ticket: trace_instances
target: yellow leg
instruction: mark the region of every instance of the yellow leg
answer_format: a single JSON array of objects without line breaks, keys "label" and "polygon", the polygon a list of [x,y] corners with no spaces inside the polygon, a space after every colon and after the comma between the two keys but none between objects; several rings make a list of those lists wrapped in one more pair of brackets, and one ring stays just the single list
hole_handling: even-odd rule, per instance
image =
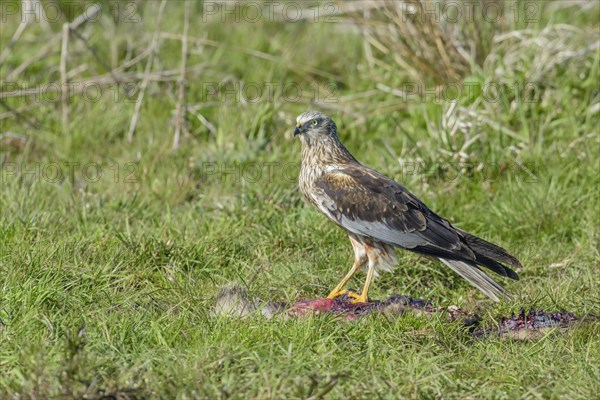
[{"label": "yellow leg", "polygon": [[332,299],[343,295],[349,292],[347,291],[349,290],[342,290],[342,289],[356,272],[360,265],[359,261],[355,261],[352,268],[350,270],[347,274],[342,280],[330,293],[327,297],[327,298]]},{"label": "yellow leg", "polygon": [[351,302],[355,304],[358,303],[367,303],[368,301],[368,292],[370,284],[373,278],[374,272],[374,267],[370,262],[369,265],[366,280],[362,291],[360,295],[357,295],[353,293],[348,295],[354,298],[355,299]]}]

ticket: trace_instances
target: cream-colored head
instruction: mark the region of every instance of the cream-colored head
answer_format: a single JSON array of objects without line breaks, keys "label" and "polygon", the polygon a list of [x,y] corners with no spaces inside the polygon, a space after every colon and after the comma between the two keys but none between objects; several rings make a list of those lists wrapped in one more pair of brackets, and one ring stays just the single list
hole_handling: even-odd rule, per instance
[{"label": "cream-colored head", "polygon": [[324,139],[333,139],[337,142],[338,141],[336,125],[333,120],[323,113],[315,111],[307,111],[296,118],[296,126],[294,130],[294,136],[300,136],[301,141],[307,144],[316,143]]}]

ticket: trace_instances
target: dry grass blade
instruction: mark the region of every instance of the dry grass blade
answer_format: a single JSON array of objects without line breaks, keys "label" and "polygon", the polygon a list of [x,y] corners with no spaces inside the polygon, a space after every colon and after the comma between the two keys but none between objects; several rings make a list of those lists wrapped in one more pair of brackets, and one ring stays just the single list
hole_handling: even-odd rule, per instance
[{"label": "dry grass blade", "polygon": [[144,97],[145,91],[149,81],[149,77],[154,59],[154,55],[158,45],[159,35],[162,18],[166,4],[166,0],[162,0],[158,12],[156,20],[156,27],[150,46],[151,51],[145,67],[144,78],[140,86],[140,90],[130,124],[127,136],[128,143],[132,141]]},{"label": "dry grass blade", "polygon": [[[409,0],[403,1],[378,0],[368,3],[367,12],[354,7],[350,8],[344,3],[340,4],[348,16],[360,29],[369,47],[369,60],[377,76],[381,76],[386,72],[396,73],[400,71],[406,78],[439,84],[460,80],[470,73],[472,64],[481,64],[490,51],[494,33],[505,28],[504,21],[490,23],[481,21],[477,18],[466,18],[449,21],[450,17],[441,12],[446,2],[427,0]],[[481,9],[481,4],[467,2],[461,5]],[[504,7],[503,3],[498,0],[491,0],[500,7]]]},{"label": "dry grass blade", "polygon": [[[26,13],[28,14],[24,15],[11,39],[3,50],[0,54],[0,67],[1,67],[10,54],[12,49],[19,39],[29,24],[32,18],[32,14]],[[30,0],[22,0],[22,7],[25,9],[35,9],[32,5],[33,2]]]},{"label": "dry grass blade", "polygon": [[[89,78],[70,83],[69,94],[74,95],[81,94],[84,90],[86,85],[92,84],[98,87],[103,87],[115,84],[121,82],[136,82],[145,79],[151,82],[168,82],[177,81],[180,69],[178,68],[159,71],[147,74],[136,72],[131,72],[116,74],[112,70],[110,73]],[[40,87],[32,87],[34,88],[21,89],[10,91],[0,92],[0,99],[34,96],[39,95],[40,91]],[[188,75],[192,73],[198,74],[206,68],[207,63],[199,63],[187,68]],[[43,89],[45,94],[53,94],[59,92],[60,88],[56,86],[51,86]]]},{"label": "dry grass blade", "polygon": [[172,147],[173,151],[178,149],[181,132],[186,130],[185,123],[185,114],[186,108],[184,104],[185,98],[185,90],[186,68],[188,48],[189,17],[190,13],[190,4],[189,0],[184,0],[184,24],[183,33],[181,41],[182,45],[182,51],[180,69],[180,77],[178,81],[178,97],[176,109],[175,130]]},{"label": "dry grass blade", "polygon": [[[63,34],[61,32],[52,37],[39,51],[34,57],[28,59],[21,64],[7,75],[6,80],[7,82],[13,80],[31,65],[47,56],[54,49],[56,45],[61,39]],[[83,23],[90,21],[95,21],[98,15],[101,11],[101,7],[97,4],[94,4],[85,9],[86,11],[73,20],[69,25],[70,30],[77,30]]]},{"label": "dry grass blade", "polygon": [[69,103],[68,94],[68,85],[67,68],[69,33],[69,23],[64,23],[62,31],[62,38],[61,55],[60,64],[61,90],[62,118],[63,130],[68,133],[69,129],[69,114],[68,101]]}]

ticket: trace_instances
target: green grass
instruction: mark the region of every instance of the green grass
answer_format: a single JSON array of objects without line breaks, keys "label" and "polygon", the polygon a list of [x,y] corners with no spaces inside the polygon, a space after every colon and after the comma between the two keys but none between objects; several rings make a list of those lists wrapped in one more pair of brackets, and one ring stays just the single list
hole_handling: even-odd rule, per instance
[{"label": "green grass", "polygon": [[[527,103],[507,89],[495,103],[478,94],[462,97],[453,112],[449,103],[426,98],[407,101],[383,91],[366,97],[347,97],[375,89],[377,70],[370,70],[359,34],[340,23],[202,22],[201,5],[192,6],[189,36],[215,41],[217,45],[190,41],[188,66],[205,63],[202,72],[188,74],[186,99],[215,127],[214,133],[192,113],[186,115],[188,130],[176,151],[171,150],[177,93],[175,82],[150,82],[132,143],[126,139],[134,104],[119,89],[103,88],[101,98],[93,103],[75,95],[69,102],[69,132],[62,125],[60,104],[23,97],[3,99],[0,133],[28,137],[28,145],[0,135],[1,185],[0,206],[0,398],[240,398],[498,398],[551,398],[590,399],[600,395],[600,331],[596,322],[526,342],[497,338],[476,341],[458,325],[441,318],[373,316],[348,324],[329,317],[267,321],[257,315],[245,320],[213,316],[215,294],[226,283],[239,282],[261,300],[290,302],[322,296],[338,282],[352,262],[351,246],[344,234],[301,200],[297,184],[300,145],[291,137],[295,116],[310,108],[326,111],[337,121],[342,141],[361,161],[402,182],[431,207],[460,227],[508,248],[526,265],[518,282],[503,282],[515,295],[515,302],[494,304],[438,262],[400,251],[397,270],[376,280],[370,295],[376,299],[399,293],[479,312],[489,324],[522,307],[572,311],[581,318],[600,314],[599,195],[600,52],[576,52],[597,41],[598,3],[587,10],[550,3],[539,8],[539,21],[528,25],[529,36],[502,41],[483,65],[474,67],[469,80],[508,88],[533,84],[539,97]],[[72,81],[99,76],[149,47],[159,2],[140,7],[139,23],[116,23],[105,15],[80,31],[97,54],[95,58],[77,37],[71,36],[69,70],[85,64]],[[34,56],[50,34],[42,25],[29,26],[0,70],[2,82],[40,87],[59,80],[60,47],[9,82],[4,81],[10,70]],[[276,89],[272,101],[243,104],[236,99],[206,98],[202,85],[225,82],[297,84],[305,96],[295,103]],[[155,71],[178,68],[181,57],[180,40],[164,39],[156,56]],[[160,30],[181,35],[183,6],[169,4]],[[323,90],[333,87],[336,102],[310,104],[315,83]],[[12,15],[2,22],[1,47],[12,37],[20,19]],[[402,71],[393,71],[389,86],[403,83]],[[52,181],[52,166],[59,165],[63,178]],[[143,72],[146,59],[130,68],[130,72]],[[60,33],[62,19],[51,23],[49,29]],[[102,178],[94,179],[94,166],[102,168]],[[571,55],[554,66],[545,62]],[[363,274],[351,284],[359,288]],[[10,109],[23,110],[18,118]]]}]

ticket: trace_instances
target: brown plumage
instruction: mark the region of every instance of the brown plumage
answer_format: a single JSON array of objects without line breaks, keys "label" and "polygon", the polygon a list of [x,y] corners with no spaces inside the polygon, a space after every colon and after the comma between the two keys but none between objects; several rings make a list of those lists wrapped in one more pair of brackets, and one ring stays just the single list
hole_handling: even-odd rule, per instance
[{"label": "brown plumage", "polygon": [[351,293],[356,302],[366,302],[370,283],[379,270],[390,271],[397,262],[394,248],[401,248],[437,258],[495,301],[499,301],[499,297],[509,298],[508,292],[479,267],[484,267],[502,276],[518,280],[518,274],[507,266],[522,268],[520,262],[500,247],[452,226],[449,222],[432,211],[415,196],[400,184],[378,172],[359,163],[342,144],[339,140],[335,123],[323,113],[310,111],[298,116],[294,136],[299,136],[302,143],[302,161],[299,184],[306,199],[336,224],[348,232],[355,254],[354,266],[328,297],[333,298],[348,292],[342,288],[358,269],[366,269],[367,277],[362,293],[358,295]]}]

